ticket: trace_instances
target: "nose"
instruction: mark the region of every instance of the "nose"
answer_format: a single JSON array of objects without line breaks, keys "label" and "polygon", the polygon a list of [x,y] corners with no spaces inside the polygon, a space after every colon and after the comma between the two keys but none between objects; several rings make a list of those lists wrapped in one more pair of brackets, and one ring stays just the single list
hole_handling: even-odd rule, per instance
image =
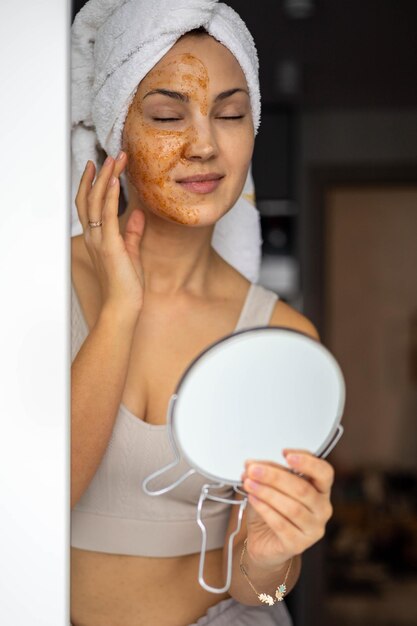
[{"label": "nose", "polygon": [[211,126],[210,121],[207,119],[198,124],[193,125],[189,133],[188,139],[184,148],[184,157],[188,160],[207,160],[217,155],[218,149],[216,141]]}]

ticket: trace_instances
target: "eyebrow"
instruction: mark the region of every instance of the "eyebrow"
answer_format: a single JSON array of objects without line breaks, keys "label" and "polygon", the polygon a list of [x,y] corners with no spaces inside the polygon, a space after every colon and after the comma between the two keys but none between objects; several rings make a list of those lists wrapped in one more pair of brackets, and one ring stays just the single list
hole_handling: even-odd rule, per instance
[{"label": "eyebrow", "polygon": [[[189,102],[189,97],[185,94],[180,92],[163,89],[156,89],[149,92],[144,96],[143,100],[147,97],[156,94],[161,94],[179,100],[183,102]],[[235,88],[219,93],[213,101],[216,102],[223,100],[238,92],[242,92],[247,94],[249,97],[249,94],[247,90],[240,88]]]}]

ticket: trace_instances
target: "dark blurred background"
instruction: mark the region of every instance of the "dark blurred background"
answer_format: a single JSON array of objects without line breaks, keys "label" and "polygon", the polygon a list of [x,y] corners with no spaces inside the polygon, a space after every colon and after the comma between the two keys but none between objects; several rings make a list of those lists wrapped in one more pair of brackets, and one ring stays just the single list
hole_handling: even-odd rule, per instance
[{"label": "dark blurred background", "polygon": [[[258,47],[263,110],[253,163],[258,208],[261,212],[264,243],[261,282],[308,316],[317,325],[322,340],[340,362],[347,382],[347,403],[344,417],[345,435],[330,458],[338,473],[333,493],[334,514],[323,541],[306,553],[301,581],[287,600],[297,626],[416,626],[417,622],[417,0],[228,0],[246,22]],[[74,13],[85,3],[74,1]]]}]

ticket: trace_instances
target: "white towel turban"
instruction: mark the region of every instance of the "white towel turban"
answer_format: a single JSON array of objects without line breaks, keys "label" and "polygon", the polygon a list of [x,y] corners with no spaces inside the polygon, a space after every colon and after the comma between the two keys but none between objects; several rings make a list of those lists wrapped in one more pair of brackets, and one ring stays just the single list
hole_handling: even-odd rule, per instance
[{"label": "white towel turban", "polygon": [[[217,40],[228,48],[237,59],[245,75],[249,91],[255,134],[260,123],[260,99],[257,52],[251,34],[237,13],[226,5],[215,0],[89,0],[76,16],[72,28],[71,57],[72,184],[72,236],[81,234],[83,230],[74,205],[81,175],[88,159],[99,165],[99,147],[114,158],[120,150],[124,123],[139,82],[186,32],[202,26]],[[261,240],[259,215],[254,205],[253,182],[250,171],[241,197],[230,211],[216,223],[212,243],[217,252],[251,281],[258,279],[261,250]],[[127,196],[126,181],[122,174],[122,185]]]}]

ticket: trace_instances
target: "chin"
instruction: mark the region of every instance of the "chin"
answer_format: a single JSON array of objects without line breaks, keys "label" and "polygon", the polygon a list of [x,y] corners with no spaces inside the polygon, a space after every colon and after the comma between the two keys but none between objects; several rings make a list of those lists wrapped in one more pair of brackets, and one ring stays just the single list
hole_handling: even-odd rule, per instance
[{"label": "chin", "polygon": [[199,226],[212,226],[216,224],[233,206],[225,206],[221,207],[217,206],[215,207],[200,207],[199,212]]},{"label": "chin", "polygon": [[233,204],[225,203],[224,198],[221,198],[221,202],[216,202],[215,199],[205,199],[196,203],[191,202],[185,202],[183,198],[179,199],[169,195],[158,198],[159,202],[143,202],[146,210],[166,221],[192,227],[205,227],[212,226],[224,215],[228,212]]},{"label": "chin", "polygon": [[229,210],[227,209],[219,212],[218,208],[214,209],[213,207],[194,207],[190,206],[189,208],[182,207],[174,211],[167,212],[157,208],[151,208],[150,211],[155,215],[166,221],[191,227],[205,227],[212,226]]}]

